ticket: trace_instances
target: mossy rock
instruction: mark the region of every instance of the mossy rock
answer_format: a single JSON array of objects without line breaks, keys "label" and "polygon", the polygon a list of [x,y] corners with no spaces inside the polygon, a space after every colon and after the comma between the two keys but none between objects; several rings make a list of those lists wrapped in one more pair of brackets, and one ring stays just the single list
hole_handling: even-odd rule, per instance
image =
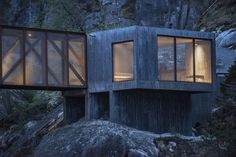
[{"label": "mossy rock", "polygon": [[136,7],[135,9],[136,0],[127,0],[121,7],[121,11],[124,17],[124,18],[131,19],[135,19],[136,17]]}]

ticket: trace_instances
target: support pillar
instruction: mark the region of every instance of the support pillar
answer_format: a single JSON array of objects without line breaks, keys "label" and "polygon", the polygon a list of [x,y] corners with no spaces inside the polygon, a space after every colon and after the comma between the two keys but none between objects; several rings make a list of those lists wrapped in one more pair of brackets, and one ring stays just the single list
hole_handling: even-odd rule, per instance
[{"label": "support pillar", "polygon": [[64,104],[63,108],[64,112],[64,123],[66,124],[70,124],[75,122],[79,120],[84,117],[85,117],[85,111],[86,97],[86,93],[85,93],[81,91],[77,92],[73,91],[68,91],[63,93],[64,99]]}]

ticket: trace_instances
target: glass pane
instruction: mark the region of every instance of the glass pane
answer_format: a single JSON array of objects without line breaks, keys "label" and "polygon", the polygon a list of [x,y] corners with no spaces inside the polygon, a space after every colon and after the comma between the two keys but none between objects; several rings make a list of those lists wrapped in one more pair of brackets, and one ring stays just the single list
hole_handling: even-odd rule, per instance
[{"label": "glass pane", "polygon": [[177,80],[180,81],[186,81],[193,82],[193,41],[192,39],[180,38],[176,38],[176,60],[177,76]]},{"label": "glass pane", "polygon": [[174,67],[174,39],[173,37],[169,37],[159,36],[157,40],[158,44],[158,79],[161,80],[168,80],[173,81],[175,80]]},{"label": "glass pane", "polygon": [[48,84],[51,85],[63,85],[63,75],[64,71],[63,68],[64,68],[63,64],[63,60],[62,55],[64,55],[63,46],[63,40],[57,39],[49,39],[47,43],[48,43]]},{"label": "glass pane", "polygon": [[116,81],[124,81],[131,80],[134,78],[133,69],[133,42],[123,42],[125,43],[121,43],[113,44],[113,80]]},{"label": "glass pane", "polygon": [[69,64],[69,84],[72,85],[82,85],[81,80],[85,81],[85,50],[84,39],[78,39],[74,38],[76,39],[71,39],[68,41],[69,45]]},{"label": "glass pane", "polygon": [[211,83],[212,79],[211,72],[212,74],[211,67],[211,41],[209,40],[195,40],[195,68],[196,78],[196,82],[200,82]]},{"label": "glass pane", "polygon": [[42,42],[42,38],[40,33],[31,32],[27,32],[26,35],[26,41],[25,45],[26,51],[25,64],[25,68],[26,75],[25,77],[27,86],[28,85],[38,85],[43,84],[43,67]]},{"label": "glass pane", "polygon": [[3,83],[16,85],[23,84],[23,72],[21,56],[22,56],[21,51],[22,46],[21,45],[21,38],[13,34],[16,34],[21,35],[22,32],[20,31],[9,30],[5,29],[4,31],[3,29],[2,44],[2,71]]}]

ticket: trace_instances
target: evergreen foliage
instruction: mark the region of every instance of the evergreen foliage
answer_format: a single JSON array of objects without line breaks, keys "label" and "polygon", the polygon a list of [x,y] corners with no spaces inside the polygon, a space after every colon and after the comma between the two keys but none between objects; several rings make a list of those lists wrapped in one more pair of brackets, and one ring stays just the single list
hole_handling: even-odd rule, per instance
[{"label": "evergreen foliage", "polygon": [[217,150],[225,156],[228,157],[233,157],[236,153],[236,60],[235,60],[233,65],[229,68],[228,72],[229,72],[225,79],[221,84],[221,91],[223,96],[219,98],[218,99],[218,108],[214,109],[212,114],[212,118],[209,124],[208,129],[208,133],[210,133],[206,136],[205,141],[207,141],[208,145],[211,146],[216,147]]},{"label": "evergreen foliage", "polygon": [[0,117],[0,128],[9,128],[10,126],[15,124],[22,125],[28,120],[37,120],[41,118],[45,113],[49,112],[58,105],[62,104],[62,101],[61,92],[36,91],[14,90],[0,90],[0,110],[1,108]]},{"label": "evergreen foliage", "polygon": [[235,102],[236,100],[236,60],[235,60],[233,65],[229,68],[228,73],[228,74],[223,82],[222,84],[221,82],[221,91],[225,100],[225,98],[227,99],[229,98],[234,100]]}]

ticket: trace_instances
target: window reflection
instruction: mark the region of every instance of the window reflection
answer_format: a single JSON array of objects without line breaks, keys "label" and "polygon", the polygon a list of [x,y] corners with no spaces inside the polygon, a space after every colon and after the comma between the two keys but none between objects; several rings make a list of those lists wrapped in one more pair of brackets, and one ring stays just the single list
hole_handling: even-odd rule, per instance
[{"label": "window reflection", "polygon": [[26,29],[2,28],[1,26],[0,30],[1,34],[0,35],[1,62],[2,66],[1,73],[2,78],[2,83],[6,85],[36,86],[49,87],[64,87],[72,85],[75,86],[83,86],[86,84],[85,51],[85,46],[86,40],[84,35],[67,32],[46,31],[42,30],[30,29]]},{"label": "window reflection", "polygon": [[[158,36],[157,41],[158,39],[158,80],[166,80],[175,81],[175,74],[176,76],[176,81],[195,82],[196,82],[211,83],[212,79],[211,62],[211,41],[209,40],[196,39],[186,38],[178,38],[172,37]],[[195,41],[195,45],[193,45],[193,41]],[[195,68],[195,75],[194,72],[194,66]],[[176,57],[174,56],[176,51]],[[174,70],[176,65],[176,71]]]},{"label": "window reflection", "polygon": [[188,81],[193,82],[193,41],[192,39],[182,38],[176,38],[176,65],[177,81]]},{"label": "window reflection", "polygon": [[122,42],[124,43],[119,43],[113,44],[113,80],[116,81],[124,81],[131,80],[134,78],[133,73],[133,42]]},{"label": "window reflection", "polygon": [[64,55],[63,44],[63,37],[62,37],[52,34],[51,33],[47,42],[48,48],[48,71],[48,84],[51,85],[63,85],[63,79],[64,69],[63,58],[65,54]]},{"label": "window reflection", "polygon": [[167,37],[161,36],[157,38],[158,42],[158,79],[161,80],[169,80],[174,81],[175,77],[174,72],[174,38],[172,37]]}]

